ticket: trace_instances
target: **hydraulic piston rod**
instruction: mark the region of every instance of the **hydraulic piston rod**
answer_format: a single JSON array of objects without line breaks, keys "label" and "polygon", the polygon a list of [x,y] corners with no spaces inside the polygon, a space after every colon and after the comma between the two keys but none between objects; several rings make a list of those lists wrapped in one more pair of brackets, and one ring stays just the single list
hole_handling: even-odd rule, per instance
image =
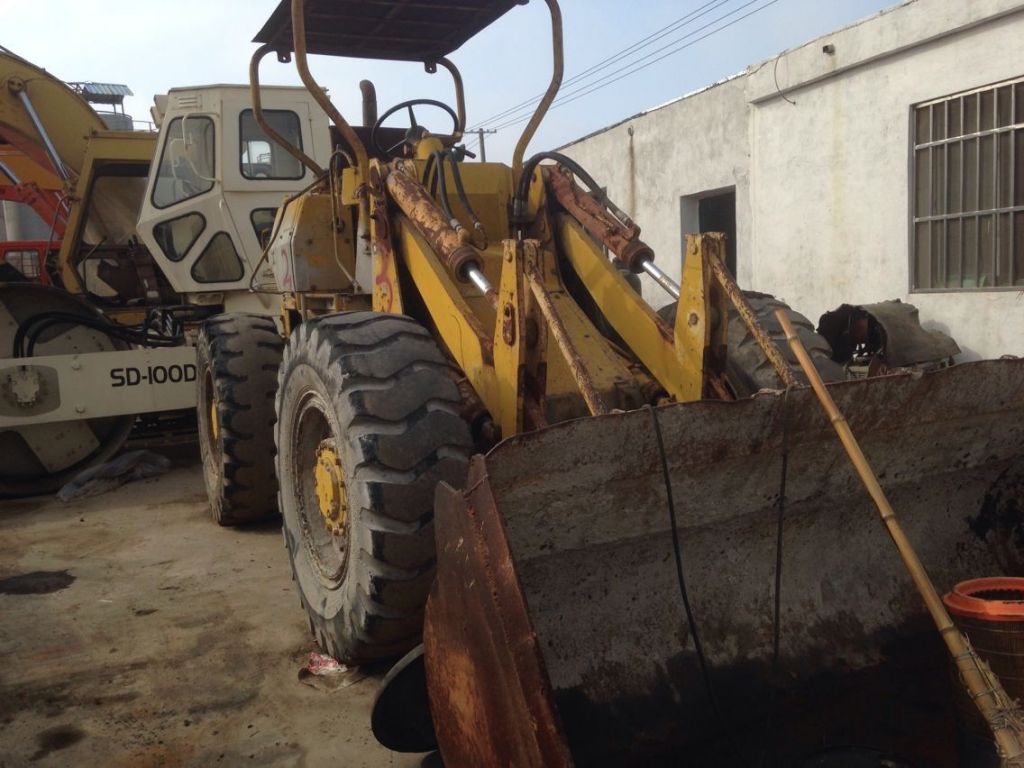
[{"label": "hydraulic piston rod", "polygon": [[487,278],[476,265],[471,265],[466,270],[466,277],[487,296],[492,300],[492,303],[496,302],[497,295],[493,286]]},{"label": "hydraulic piston rod", "polygon": [[43,142],[47,154],[59,176],[65,181],[70,181],[71,176],[61,159],[52,141],[30,99],[25,89],[25,82],[15,78],[8,83],[8,87],[16,93],[22,105]]},{"label": "hydraulic piston rod", "polygon": [[22,182],[17,175],[7,164],[0,160],[0,173],[3,173],[14,185],[18,185]]},{"label": "hydraulic piston rod", "polygon": [[482,271],[480,264],[480,255],[448,222],[444,214],[419,183],[400,170],[394,170],[388,174],[385,182],[389,192],[399,207],[438,255],[452,276],[459,281],[472,283],[484,293],[492,303],[497,301],[496,291]]},{"label": "hydraulic piston rod", "polygon": [[675,299],[679,299],[680,295],[680,286],[663,271],[650,259],[646,259],[641,262],[642,269],[659,285]]}]

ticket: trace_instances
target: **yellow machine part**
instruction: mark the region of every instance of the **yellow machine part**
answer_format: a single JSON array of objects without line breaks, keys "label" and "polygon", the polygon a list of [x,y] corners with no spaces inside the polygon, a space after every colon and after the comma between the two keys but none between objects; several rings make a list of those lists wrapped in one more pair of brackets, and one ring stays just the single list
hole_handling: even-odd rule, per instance
[{"label": "yellow machine part", "polygon": [[107,127],[87,102],[51,74],[10,53],[0,52],[0,138],[12,145],[43,169],[54,170],[43,143],[24,106],[20,94],[26,94],[44,126],[64,166],[74,175],[80,175],[85,163],[90,134],[96,131],[105,131]]},{"label": "yellow machine part", "polygon": [[[96,244],[115,231],[133,232],[144,193],[147,175],[156,150],[157,134],[145,132],[104,131],[90,134],[81,162],[80,172],[74,187],[68,223],[59,256],[59,269],[65,288],[76,293],[84,291],[79,266],[84,242]],[[118,184],[108,189],[100,180],[106,170],[116,165]]]},{"label": "yellow machine part", "polygon": [[[17,177],[19,183],[33,183],[42,190],[57,191],[63,191],[65,186],[62,180],[58,177],[49,164],[42,166],[22,151],[10,145],[0,145],[0,163],[10,169]],[[0,170],[0,184],[13,184],[14,180],[8,177]]]},{"label": "yellow machine part", "polygon": [[315,487],[320,513],[328,530],[336,534],[342,534],[347,527],[348,509],[348,499],[342,466],[333,439],[327,439],[322,442],[317,451],[317,461],[314,471]]}]

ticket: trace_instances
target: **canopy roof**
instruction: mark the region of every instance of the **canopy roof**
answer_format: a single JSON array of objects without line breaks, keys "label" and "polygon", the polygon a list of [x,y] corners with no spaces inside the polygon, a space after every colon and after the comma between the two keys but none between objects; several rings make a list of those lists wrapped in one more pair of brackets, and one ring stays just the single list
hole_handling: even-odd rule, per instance
[{"label": "canopy roof", "polygon": [[[446,56],[516,5],[525,4],[529,0],[304,0],[308,53],[374,59],[429,61]],[[277,50],[292,51],[291,0],[282,0],[253,42],[272,43]]]}]

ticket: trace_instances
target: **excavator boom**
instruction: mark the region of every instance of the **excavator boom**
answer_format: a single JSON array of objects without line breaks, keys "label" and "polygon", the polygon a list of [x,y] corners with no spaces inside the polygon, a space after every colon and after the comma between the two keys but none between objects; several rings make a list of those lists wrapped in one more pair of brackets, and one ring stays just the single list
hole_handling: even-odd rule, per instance
[{"label": "excavator boom", "polygon": [[[68,86],[44,70],[6,51],[0,51],[0,141],[19,151],[43,171],[59,176],[68,186],[80,175],[85,162],[90,132],[107,130],[103,121],[85,101]],[[20,181],[31,181],[40,184],[41,179],[35,178],[23,167]]]}]

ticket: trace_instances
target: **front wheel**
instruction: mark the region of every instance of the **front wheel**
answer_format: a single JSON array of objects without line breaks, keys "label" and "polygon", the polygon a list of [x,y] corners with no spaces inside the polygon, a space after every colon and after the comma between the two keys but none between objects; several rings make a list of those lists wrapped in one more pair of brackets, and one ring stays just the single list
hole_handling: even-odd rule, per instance
[{"label": "front wheel", "polygon": [[458,487],[464,482],[471,444],[468,426],[460,415],[461,400],[446,359],[427,330],[408,317],[370,312],[352,312],[318,318],[296,327],[288,341],[279,377],[276,438],[279,500],[285,540],[301,599],[322,649],[347,664],[401,655],[420,641],[424,608],[435,570],[433,503],[435,486],[442,481]]},{"label": "front wheel", "polygon": [[272,318],[253,314],[233,313],[215,316],[204,323],[197,341],[198,382],[197,407],[200,447],[211,514],[216,523],[226,526],[257,522],[272,517],[276,510],[276,485],[274,476],[273,443],[274,401],[283,341]]}]

